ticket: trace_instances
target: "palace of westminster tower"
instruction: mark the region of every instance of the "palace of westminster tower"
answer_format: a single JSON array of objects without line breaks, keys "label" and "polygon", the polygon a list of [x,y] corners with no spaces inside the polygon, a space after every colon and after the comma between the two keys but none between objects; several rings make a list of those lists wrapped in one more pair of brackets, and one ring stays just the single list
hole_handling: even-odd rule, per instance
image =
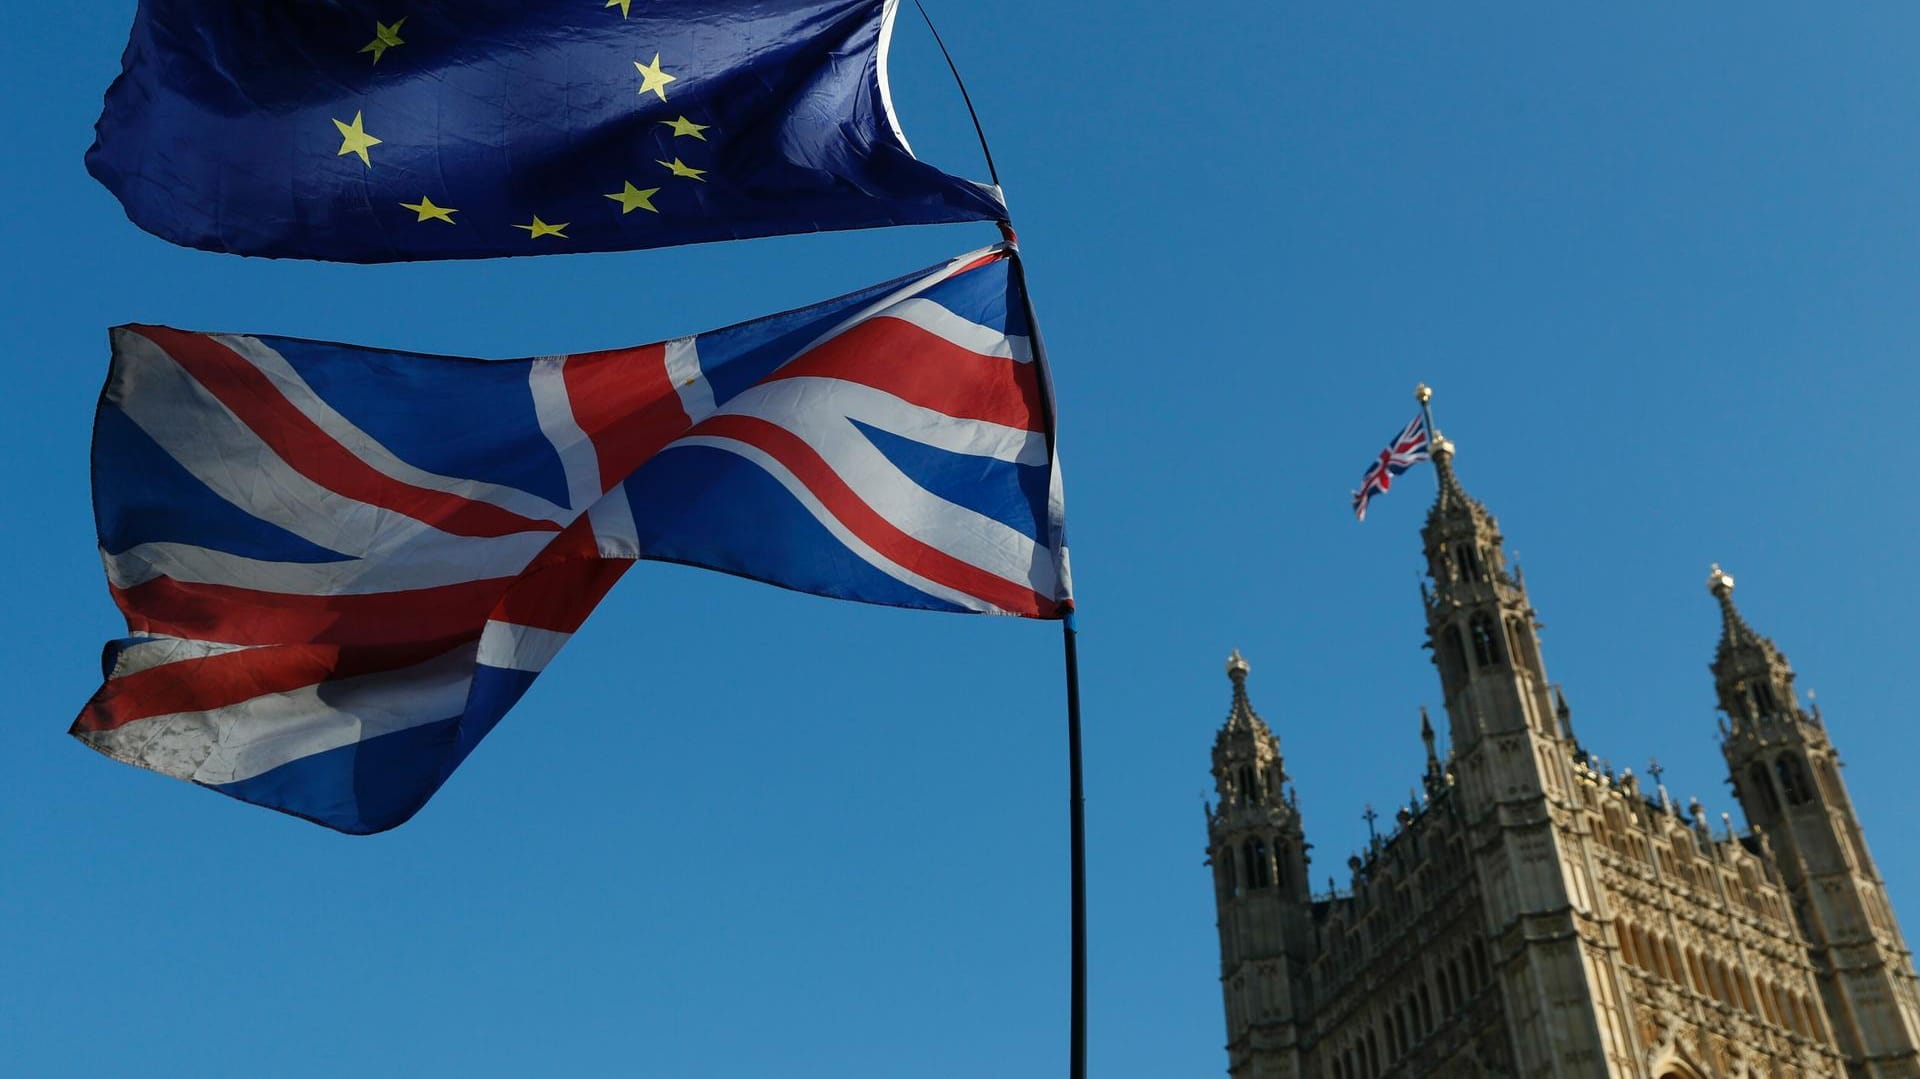
[{"label": "palace of westminster tower", "polygon": [[1432,723],[1422,721],[1427,753],[1423,797],[1398,812],[1396,826],[1348,863],[1351,891],[1315,894],[1310,887],[1306,830],[1274,733],[1252,708],[1246,663],[1236,652],[1228,664],[1233,704],[1211,752],[1217,802],[1208,806],[1208,853],[1216,894],[1229,1064],[1232,1079],[1375,1079],[1379,1077],[1505,1077],[1509,1079],[1920,1079],[1920,987],[1818,710],[1802,711],[1782,651],[1748,625],[1732,603],[1733,579],[1716,567],[1708,582],[1724,624],[1712,668],[1722,712],[1722,747],[1748,831],[1737,835],[1727,814],[1712,822],[1698,802],[1678,806],[1662,787],[1602,768],[1576,742],[1569,705],[1547,678],[1525,583],[1507,566],[1496,520],[1457,480],[1451,446],[1435,432],[1432,453],[1439,490],[1422,532],[1431,584],[1423,587],[1428,639],[1443,691],[1451,749],[1437,753]]}]

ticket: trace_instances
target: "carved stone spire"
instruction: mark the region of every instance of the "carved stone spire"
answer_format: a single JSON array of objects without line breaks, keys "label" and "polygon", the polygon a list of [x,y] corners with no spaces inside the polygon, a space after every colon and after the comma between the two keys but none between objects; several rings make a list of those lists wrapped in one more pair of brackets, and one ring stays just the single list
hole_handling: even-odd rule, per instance
[{"label": "carved stone spire", "polygon": [[1426,708],[1420,707],[1421,726],[1421,738],[1425,749],[1426,759],[1426,767],[1422,782],[1430,798],[1434,796],[1445,786],[1445,774],[1436,750],[1436,736]]},{"label": "carved stone spire", "polygon": [[1858,1074],[1880,1076],[1914,1075],[1920,1052],[1920,986],[1909,952],[1892,918],[1881,879],[1840,772],[1840,760],[1824,726],[1799,708],[1793,685],[1794,675],[1779,647],[1747,625],[1732,603],[1733,577],[1715,565],[1707,583],[1721,610],[1722,632],[1712,666],[1721,706],[1729,718],[1721,748],[1748,823],[1765,834],[1806,932],[1838,1047],[1851,1060],[1902,1061],[1903,1068],[1863,1070]]},{"label": "carved stone spire", "polygon": [[1438,493],[1421,533],[1432,587],[1425,592],[1429,645],[1441,674],[1453,753],[1464,757],[1484,734],[1531,728],[1550,737],[1560,738],[1539,651],[1535,620],[1523,585],[1509,572],[1498,522],[1482,503],[1465,492],[1453,468],[1454,446],[1436,434],[1432,451],[1438,479]]},{"label": "carved stone spire", "polygon": [[1286,779],[1276,737],[1253,709],[1245,686],[1250,666],[1236,649],[1227,660],[1226,673],[1232,685],[1232,705],[1214,743],[1212,772],[1218,801],[1208,820],[1208,862],[1214,874],[1221,949],[1221,978],[1227,1001],[1229,1052],[1234,1076],[1300,1075],[1295,1002],[1305,997],[1294,973],[1306,971],[1313,939],[1306,841],[1297,806],[1284,796]]},{"label": "carved stone spire", "polygon": [[1706,583],[1720,605],[1722,631],[1711,667],[1722,706],[1736,731],[1759,721],[1777,718],[1785,720],[1802,719],[1793,688],[1794,674],[1780,649],[1748,624],[1732,601],[1734,578],[1714,563]]},{"label": "carved stone spire", "polygon": [[1245,686],[1251,666],[1235,648],[1226,662],[1226,672],[1232,685],[1232,700],[1228,718],[1216,736],[1215,751],[1216,764],[1231,760],[1252,760],[1256,756],[1255,747],[1261,741],[1276,741],[1270,729],[1253,709]]},{"label": "carved stone spire", "polygon": [[1722,632],[1716,652],[1715,667],[1718,674],[1718,668],[1742,660],[1757,659],[1766,664],[1786,665],[1784,658],[1775,644],[1752,629],[1740,613],[1731,598],[1735,580],[1716,563],[1711,566],[1707,583],[1709,590],[1718,600],[1722,617]]},{"label": "carved stone spire", "polygon": [[1245,684],[1251,667],[1236,648],[1226,662],[1226,672],[1232,684],[1232,701],[1227,719],[1217,733],[1213,751],[1213,767],[1222,813],[1239,808],[1277,805],[1285,778],[1277,737],[1252,708]]},{"label": "carved stone spire", "polygon": [[1452,464],[1455,451],[1454,444],[1436,430],[1432,437],[1431,457],[1436,470],[1438,490],[1436,500],[1429,513],[1429,523],[1450,515],[1454,516],[1465,515],[1485,517],[1487,512],[1484,505],[1467,493],[1461,485]]}]

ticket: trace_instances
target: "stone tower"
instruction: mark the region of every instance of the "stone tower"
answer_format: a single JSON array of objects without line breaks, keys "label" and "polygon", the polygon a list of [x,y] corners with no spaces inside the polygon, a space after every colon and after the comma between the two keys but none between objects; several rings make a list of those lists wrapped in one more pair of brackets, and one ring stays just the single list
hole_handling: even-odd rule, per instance
[{"label": "stone tower", "polygon": [[1230,1026],[1237,1031],[1230,1044],[1230,1074],[1236,1077],[1300,1075],[1294,983],[1308,961],[1310,928],[1305,913],[1308,895],[1305,843],[1299,815],[1282,793],[1287,778],[1276,737],[1251,707],[1245,687],[1249,666],[1236,650],[1226,665],[1234,692],[1229,716],[1215,739],[1212,770],[1218,804],[1208,806],[1209,860],[1214,868],[1222,963],[1221,974]]},{"label": "stone tower", "polygon": [[1920,1013],[1913,968],[1818,714],[1798,710],[1786,660],[1733,610],[1730,577],[1714,571],[1724,627],[1713,671],[1726,717],[1724,749],[1750,829],[1740,836],[1724,813],[1717,831],[1697,800],[1682,809],[1658,781],[1646,792],[1629,770],[1616,775],[1575,743],[1567,700],[1548,680],[1526,585],[1507,561],[1497,520],[1459,482],[1452,445],[1434,431],[1431,451],[1438,491],[1421,533],[1428,573],[1422,608],[1451,743],[1445,753],[1423,707],[1419,726],[1427,765],[1391,830],[1347,860],[1348,879],[1316,894],[1309,886],[1306,833],[1275,736],[1248,699],[1248,665],[1236,651],[1227,665],[1233,700],[1211,754],[1217,802],[1207,807],[1207,834],[1218,918],[1229,1075],[1249,1079],[1920,1079]]},{"label": "stone tower", "polygon": [[1581,862],[1578,837],[1566,835],[1568,818],[1555,810],[1570,801],[1574,747],[1540,657],[1535,618],[1522,579],[1508,568],[1497,520],[1463,489],[1453,467],[1453,445],[1436,434],[1431,452],[1439,490],[1422,532],[1431,588],[1424,594],[1429,648],[1440,675],[1464,820],[1482,893],[1485,930],[1510,1021],[1522,1032],[1512,1050],[1523,1075],[1569,1077],[1605,1074],[1604,1053],[1581,953],[1582,920],[1592,914],[1589,896],[1574,893],[1580,877],[1563,869]]},{"label": "stone tower", "polygon": [[1735,790],[1750,826],[1767,836],[1804,931],[1834,1039],[1858,1075],[1880,1079],[1920,1077],[1920,1003],[1911,954],[1903,940],[1840,773],[1838,758],[1817,709],[1810,714],[1799,707],[1791,668],[1775,643],[1752,630],[1732,603],[1733,578],[1715,565],[1707,585],[1721,607],[1722,633],[1712,666],[1720,707],[1726,714],[1722,746]]}]

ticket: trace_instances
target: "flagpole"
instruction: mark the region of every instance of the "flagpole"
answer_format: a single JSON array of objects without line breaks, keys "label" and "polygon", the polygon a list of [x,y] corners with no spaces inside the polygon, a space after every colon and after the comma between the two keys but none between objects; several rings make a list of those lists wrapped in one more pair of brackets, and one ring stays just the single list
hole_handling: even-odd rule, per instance
[{"label": "flagpole", "polygon": [[1423,382],[1416,385],[1414,396],[1420,405],[1427,430],[1429,444],[1439,437],[1435,429],[1430,406],[1430,401],[1432,394],[1432,389]]},{"label": "flagpole", "polygon": [[[1076,619],[1072,601],[1063,602],[1057,612],[1062,625],[1067,717],[1069,780],[1070,976],[1069,1079],[1087,1079],[1087,883],[1085,863],[1085,803]],[[1011,257],[1011,266],[1025,309],[1032,358],[1039,376],[1050,460],[1054,457],[1057,428],[1050,371],[1037,318],[1026,284],[1025,267],[1011,223],[1003,221],[998,226]],[[1059,545],[1065,540],[1056,534],[1050,541]]]},{"label": "flagpole", "polygon": [[1086,998],[1087,994],[1086,897],[1084,801],[1077,643],[1077,632],[1073,612],[1069,609],[1062,620],[1066,687],[1070,792],[1071,966],[1070,1007],[1070,1079],[1086,1079]]}]

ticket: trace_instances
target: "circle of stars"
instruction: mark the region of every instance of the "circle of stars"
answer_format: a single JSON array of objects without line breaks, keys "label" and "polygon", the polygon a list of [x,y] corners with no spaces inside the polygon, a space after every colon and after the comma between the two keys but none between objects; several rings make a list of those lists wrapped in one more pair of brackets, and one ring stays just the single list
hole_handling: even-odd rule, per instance
[{"label": "circle of stars", "polygon": [[[384,141],[366,130],[363,110],[356,110],[351,121],[331,119],[341,139],[336,156],[357,156],[366,169],[374,168],[372,149]],[[643,96],[651,93],[660,103],[668,102],[668,87],[681,77],[668,71],[657,50],[648,62],[632,61],[640,80],[636,93]],[[375,21],[374,36],[357,52],[371,55],[370,66],[377,66],[389,51],[409,43],[400,33],[409,16],[402,15],[390,23]],[[602,196],[618,204],[622,218],[639,209],[656,215],[661,212],[652,199],[662,191],[660,186],[642,187],[624,178],[620,190]],[[413,222],[455,225],[459,208],[437,204],[424,193],[417,202],[402,202],[397,205],[414,214]],[[673,142],[686,138],[705,143],[712,125],[698,123],[683,114],[656,122],[668,128]],[[705,183],[708,170],[685,162],[678,154],[654,161],[674,179]],[[526,232],[530,241],[547,237],[566,239],[571,222],[548,223],[535,213],[530,222],[511,226]],[[629,18],[632,0],[606,0],[605,9],[618,8],[623,20]]]}]

